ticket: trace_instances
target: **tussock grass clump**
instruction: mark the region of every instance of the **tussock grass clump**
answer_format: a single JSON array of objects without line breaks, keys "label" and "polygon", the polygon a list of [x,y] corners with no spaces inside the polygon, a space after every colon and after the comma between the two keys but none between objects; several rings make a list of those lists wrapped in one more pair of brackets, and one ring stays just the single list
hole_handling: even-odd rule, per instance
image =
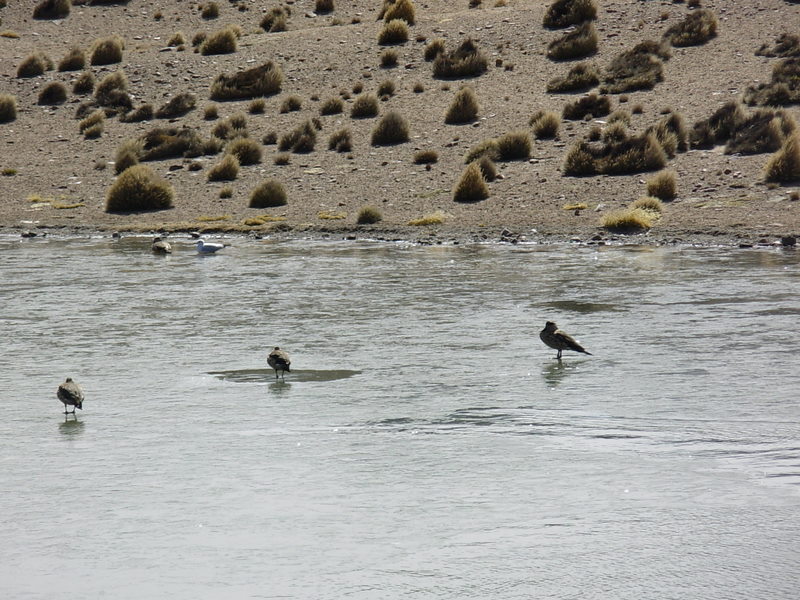
[{"label": "tussock grass clump", "polygon": [[79,122],[79,132],[84,133],[88,129],[98,124],[102,124],[105,120],[105,113],[102,109],[98,109],[93,112],[88,116]]},{"label": "tussock grass clump", "polygon": [[122,143],[117,149],[114,162],[116,175],[131,167],[139,163],[139,158],[143,149],[143,141],[138,140],[128,140]]},{"label": "tussock grass clump", "polygon": [[497,170],[495,162],[487,155],[484,155],[477,159],[476,163],[477,163],[485,180],[488,182],[494,181],[497,177]]},{"label": "tussock grass clump", "polygon": [[663,80],[663,61],[669,58],[670,54],[668,45],[651,41],[646,41],[638,44],[631,49],[625,51],[616,56],[605,70],[604,84],[601,88],[602,93],[620,94],[631,91],[651,89],[659,82]]},{"label": "tussock grass clump", "polygon": [[270,178],[259,184],[252,192],[250,196],[249,203],[249,208],[269,208],[283,206],[287,204],[287,194],[282,184],[274,178]]},{"label": "tussock grass clump", "polygon": [[235,53],[237,50],[237,36],[235,30],[229,26],[215,32],[207,37],[200,46],[200,53],[205,56],[212,55],[217,55]]},{"label": "tussock grass clump", "polygon": [[273,160],[274,164],[278,166],[284,166],[289,164],[291,159],[290,153],[284,152],[275,155]]},{"label": "tussock grass clump", "polygon": [[174,191],[169,183],[156,175],[147,165],[135,165],[124,170],[110,188],[106,198],[106,212],[115,213],[126,213],[170,209],[173,205]]},{"label": "tussock grass clump", "polygon": [[467,165],[483,156],[487,156],[494,160],[498,159],[499,153],[496,139],[487,139],[477,144],[470,149],[465,156],[464,161]]},{"label": "tussock grass clump", "polygon": [[566,33],[562,36],[551,41],[547,50],[547,57],[552,60],[572,60],[586,57],[596,53],[598,46],[598,34],[592,21],[585,21],[573,30]]},{"label": "tussock grass clump", "polygon": [[315,7],[314,12],[317,14],[328,14],[334,11],[334,0],[315,0]]},{"label": "tussock grass clump", "polygon": [[40,105],[54,105],[63,104],[67,98],[67,91],[66,86],[61,82],[55,81],[49,83],[43,88],[39,94],[37,102]]},{"label": "tussock grass clump", "polygon": [[351,118],[369,118],[376,117],[379,112],[379,101],[377,96],[373,93],[366,92],[358,95],[355,99],[351,109]]},{"label": "tussock grass clump", "polygon": [[280,67],[269,61],[261,65],[232,75],[219,74],[211,85],[211,100],[225,100],[248,99],[263,96],[272,96],[280,91],[283,79],[283,74]]},{"label": "tussock grass clump", "polygon": [[555,0],[548,8],[545,13],[543,20],[543,26],[551,29],[564,28],[569,26],[596,19],[597,15],[597,9],[594,0]]},{"label": "tussock grass clump", "polygon": [[588,63],[579,63],[573,66],[565,76],[551,79],[547,85],[547,92],[552,93],[558,93],[584,91],[598,85],[600,80],[600,72],[595,66]]},{"label": "tussock grass clump", "polygon": [[409,37],[409,33],[408,26],[404,20],[396,19],[386,23],[383,27],[378,36],[378,45],[388,45],[401,44],[407,42]]},{"label": "tussock grass clump", "polygon": [[72,4],[71,0],[41,0],[34,9],[33,14],[33,19],[62,19],[68,16],[70,12]]},{"label": "tussock grass clump", "polygon": [[86,140],[99,138],[102,134],[104,130],[104,122],[100,122],[86,129],[83,133]]},{"label": "tussock grass clump", "polygon": [[587,176],[601,174],[632,174],[662,169],[666,165],[667,157],[661,145],[653,133],[637,136],[632,136],[620,141],[612,141],[604,143],[581,141],[571,147],[566,156],[562,171],[565,176]]},{"label": "tussock grass clump", "polygon": [[800,181],[800,134],[794,133],[787,138],[780,149],[769,160],[765,168],[765,178],[767,182],[784,183],[791,183]]},{"label": "tussock grass clump", "polygon": [[219,112],[217,104],[208,104],[204,109],[204,120],[216,120],[219,116]]},{"label": "tussock grass clump", "polygon": [[206,20],[215,19],[219,17],[219,6],[217,2],[209,2],[201,6],[201,17]]},{"label": "tussock grass clump", "polygon": [[96,40],[93,44],[90,50],[90,64],[94,66],[99,66],[120,63],[123,59],[123,54],[124,44],[121,38],[117,36],[110,37]]},{"label": "tussock grass clump", "polygon": [[568,104],[564,106],[562,113],[563,118],[569,120],[580,120],[590,115],[595,118],[605,116],[609,114],[611,110],[611,104],[608,96],[599,96],[596,94],[589,94],[574,102]]},{"label": "tussock grass clump", "polygon": [[226,154],[221,160],[210,168],[207,173],[207,179],[209,182],[220,181],[233,181],[238,177],[240,164],[238,158],[234,155],[230,154]]},{"label": "tussock grass clump", "polygon": [[0,94],[0,123],[6,123],[14,121],[17,116],[17,104],[15,96],[8,94]]},{"label": "tussock grass clump", "polygon": [[389,97],[394,95],[396,89],[396,85],[394,81],[390,80],[385,80],[379,84],[377,91],[377,95],[382,98]]},{"label": "tussock grass clump", "polygon": [[648,230],[653,227],[654,219],[654,215],[649,211],[638,208],[628,208],[604,214],[601,220],[601,227],[613,231],[624,233],[638,232],[644,230]]},{"label": "tussock grass clump", "polygon": [[119,121],[129,123],[153,120],[155,112],[153,106],[147,102],[134,109],[120,115]]},{"label": "tussock grass clump", "polygon": [[660,171],[646,181],[646,187],[648,196],[654,197],[664,201],[673,200],[677,194],[676,174],[672,171]]},{"label": "tussock grass clump", "polygon": [[691,148],[710,148],[716,145],[725,143],[731,138],[738,127],[747,118],[740,104],[731,100],[718,109],[707,119],[696,122],[693,127],[690,136]]},{"label": "tussock grass clump", "polygon": [[167,43],[167,47],[172,47],[185,46],[187,42],[186,38],[184,33],[180,31],[177,31],[170,37]]},{"label": "tussock grass clump", "polygon": [[101,106],[116,110],[123,112],[132,109],[132,101],[127,92],[128,86],[128,79],[123,70],[119,70],[105,76],[96,87],[94,94],[95,101]]},{"label": "tussock grass clump", "polygon": [[782,145],[787,134],[791,132],[795,126],[794,122],[785,112],[761,109],[747,117],[738,124],[731,138],[725,148],[725,154],[756,154],[777,151]]},{"label": "tussock grass clump", "polygon": [[678,47],[694,46],[703,44],[713,38],[717,35],[718,20],[715,14],[711,11],[707,9],[699,9],[690,13],[680,22],[675,24],[668,28],[663,37],[670,42],[673,46]]},{"label": "tussock grass clump", "polygon": [[420,150],[414,154],[413,160],[414,164],[432,164],[438,162],[438,153],[434,150]]},{"label": "tussock grass clump", "polygon": [[251,114],[264,114],[266,107],[266,101],[262,98],[258,98],[251,101],[248,106],[248,112]]},{"label": "tussock grass clump", "polygon": [[480,51],[474,41],[467,39],[456,49],[450,52],[443,52],[437,55],[433,62],[433,74],[434,78],[449,79],[475,77],[485,73],[488,67],[488,61],[484,54]]},{"label": "tussock grass clump", "polygon": [[234,191],[232,187],[226,185],[221,188],[219,192],[218,197],[222,199],[227,199],[233,196]]},{"label": "tussock grass clump", "polygon": [[773,46],[765,43],[756,51],[756,55],[770,57],[779,57],[783,58],[800,56],[800,36],[784,32],[778,36]]},{"label": "tussock grass clump", "polygon": [[561,123],[561,118],[557,113],[549,111],[539,111],[531,117],[529,123],[533,131],[534,136],[538,139],[554,139],[558,137],[559,130]]},{"label": "tussock grass clump", "polygon": [[438,38],[431,41],[425,46],[424,53],[424,57],[425,61],[429,62],[434,60],[437,56],[444,53],[446,49],[445,40],[440,38]]},{"label": "tussock grass clump", "polygon": [[495,139],[497,154],[497,160],[503,161],[522,160],[529,158],[531,147],[531,139],[529,133],[524,130],[520,130],[507,133]]},{"label": "tussock grass clump", "polygon": [[771,82],[767,84],[760,84],[754,87],[750,87],[745,91],[744,100],[748,105],[773,106],[782,106],[800,103],[800,57],[792,57],[780,61],[773,68]]},{"label": "tussock grass clump", "polygon": [[84,71],[78,76],[73,85],[72,91],[76,94],[89,94],[93,92],[95,83],[95,79],[93,73],[90,71]]},{"label": "tussock grass clump", "polygon": [[242,137],[248,137],[249,133],[247,129],[246,117],[241,113],[237,113],[224,120],[220,121],[213,127],[211,132],[214,137],[223,140],[231,140]]},{"label": "tussock grass clump", "polygon": [[196,95],[189,93],[179,93],[162,106],[158,108],[154,115],[158,118],[174,118],[182,116],[195,108],[196,104]]},{"label": "tussock grass clump", "polygon": [[472,88],[465,86],[457,92],[448,109],[445,116],[445,124],[460,124],[473,122],[477,117],[479,106],[476,94]]},{"label": "tussock grass clump", "polygon": [[659,198],[651,196],[642,196],[631,204],[631,208],[636,209],[641,209],[656,214],[661,214],[663,210],[663,206],[661,201]]},{"label": "tussock grass clump", "polygon": [[626,139],[628,136],[627,126],[621,122],[616,122],[607,125],[606,129],[601,133],[601,140],[605,143],[613,143],[620,142]]},{"label": "tussock grass clump", "polygon": [[343,128],[331,134],[328,143],[328,150],[334,150],[341,153],[351,151],[352,147],[352,138],[350,130],[346,128]]},{"label": "tussock grass clump", "polygon": [[85,52],[78,46],[71,48],[58,64],[58,71],[61,72],[82,70],[85,66],[86,62]]},{"label": "tussock grass clump", "polygon": [[489,190],[480,168],[476,162],[471,162],[464,170],[454,188],[453,193],[453,201],[461,203],[469,203],[481,201],[489,197]]},{"label": "tussock grass clump", "polygon": [[688,132],[683,117],[678,113],[674,112],[670,112],[657,123],[646,130],[647,133],[653,132],[670,158],[674,157],[676,152],[685,152],[688,148]]},{"label": "tussock grass clump", "polygon": [[358,211],[356,219],[356,223],[360,225],[373,224],[377,223],[383,220],[382,212],[377,208],[373,206],[364,206]]},{"label": "tussock grass clump", "polygon": [[271,33],[282,32],[287,30],[287,22],[290,15],[290,9],[287,7],[274,7],[267,12],[261,20],[259,26],[264,30]]},{"label": "tussock grass clump", "polygon": [[170,158],[200,156],[203,152],[203,143],[196,131],[188,128],[166,128],[156,127],[145,133],[142,137],[142,151],[139,157],[141,161],[160,160]]},{"label": "tussock grass clump", "polygon": [[372,132],[371,139],[372,146],[382,146],[400,144],[408,141],[409,137],[409,126],[407,120],[399,113],[395,111],[388,111],[380,120]]},{"label": "tussock grass clump", "polygon": [[300,110],[302,105],[302,101],[300,97],[296,95],[290,95],[283,100],[279,108],[279,112],[283,114],[284,113],[298,111]]},{"label": "tussock grass clump", "polygon": [[52,61],[43,53],[39,51],[35,51],[24,59],[18,66],[16,74],[17,78],[29,78],[41,75],[47,70],[51,70],[53,67]]},{"label": "tussock grass clump", "polygon": [[339,114],[343,112],[344,104],[341,98],[337,97],[331,97],[323,103],[320,107],[320,115],[328,115]]},{"label": "tussock grass clump", "polygon": [[623,122],[626,126],[630,126],[632,118],[631,113],[626,110],[622,109],[616,109],[608,118],[606,123],[611,124],[617,122]]},{"label": "tussock grass clump", "polygon": [[226,148],[227,153],[234,156],[238,159],[240,165],[250,165],[260,163],[262,158],[262,151],[260,145],[255,141],[248,138],[239,137],[229,142]]},{"label": "tussock grass clump", "polygon": [[384,0],[378,19],[382,19],[387,22],[400,19],[404,21],[409,25],[415,25],[415,9],[412,0]]},{"label": "tussock grass clump", "polygon": [[410,220],[407,224],[410,226],[420,226],[439,225],[444,223],[446,219],[444,211],[438,210],[437,211],[419,218]]},{"label": "tussock grass clump", "polygon": [[386,69],[395,67],[398,63],[398,53],[394,50],[386,50],[381,53],[380,58],[380,63],[381,67]]},{"label": "tussock grass clump", "polygon": [[306,121],[298,126],[293,130],[280,138],[278,145],[279,150],[284,151],[290,151],[296,153],[308,153],[314,150],[316,142],[316,129],[311,121]]}]

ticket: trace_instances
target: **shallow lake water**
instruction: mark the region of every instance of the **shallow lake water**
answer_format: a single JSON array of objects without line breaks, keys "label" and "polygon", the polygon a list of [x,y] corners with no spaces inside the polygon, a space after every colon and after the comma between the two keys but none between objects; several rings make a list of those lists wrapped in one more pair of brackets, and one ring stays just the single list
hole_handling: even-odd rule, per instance
[{"label": "shallow lake water", "polygon": [[[216,256],[197,256],[189,239],[173,238],[174,255],[154,257],[145,238],[30,239],[0,238],[0,385],[5,405],[0,427],[0,597],[12,599],[390,598],[707,599],[795,599],[800,588],[800,324],[800,252],[766,249],[539,246],[420,246],[358,242],[278,242],[237,239]],[[547,319],[576,336],[594,356],[566,353],[561,363],[537,336]],[[79,382],[87,395],[83,411],[66,418],[54,390],[69,375]],[[266,365],[266,353],[277,344],[291,352],[293,370],[281,382]]]}]

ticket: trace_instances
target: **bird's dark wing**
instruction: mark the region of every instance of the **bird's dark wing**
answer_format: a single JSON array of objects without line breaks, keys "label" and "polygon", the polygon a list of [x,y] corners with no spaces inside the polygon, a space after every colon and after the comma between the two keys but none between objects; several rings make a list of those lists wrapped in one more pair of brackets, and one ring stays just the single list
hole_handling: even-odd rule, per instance
[{"label": "bird's dark wing", "polygon": [[561,331],[557,331],[555,334],[563,344],[566,348],[578,352],[587,354],[591,354],[584,349],[572,336]]},{"label": "bird's dark wing", "polygon": [[79,387],[73,383],[66,383],[59,386],[57,394],[60,399],[74,404],[81,403],[84,398],[83,394]]}]

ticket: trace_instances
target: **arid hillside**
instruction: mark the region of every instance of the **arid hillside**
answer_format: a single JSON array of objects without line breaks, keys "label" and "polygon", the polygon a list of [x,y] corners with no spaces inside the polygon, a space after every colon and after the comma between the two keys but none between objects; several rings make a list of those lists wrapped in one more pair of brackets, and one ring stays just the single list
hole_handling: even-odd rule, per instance
[{"label": "arid hillside", "polygon": [[700,235],[747,239],[800,233],[800,2],[787,0],[697,1],[581,0],[279,1],[49,0],[22,2],[0,0],[0,227],[6,230],[67,227],[109,230],[345,231],[364,223],[373,229],[423,235],[431,231],[502,231],[587,238],[609,229],[685,239]]}]

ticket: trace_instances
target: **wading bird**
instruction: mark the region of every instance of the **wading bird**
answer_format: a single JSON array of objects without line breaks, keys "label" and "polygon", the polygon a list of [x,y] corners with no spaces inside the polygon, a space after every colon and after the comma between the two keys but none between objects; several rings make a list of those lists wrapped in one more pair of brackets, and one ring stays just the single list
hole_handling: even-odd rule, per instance
[{"label": "wading bird", "polygon": [[152,242],[151,249],[153,253],[158,254],[172,254],[172,249],[171,245],[167,242],[162,240],[161,237],[155,237]]},{"label": "wading bird", "polygon": [[276,346],[269,354],[267,360],[269,366],[275,370],[276,380],[278,377],[278,371],[281,370],[281,378],[283,378],[285,372],[290,372],[290,366],[291,362],[288,353]]},{"label": "wading bird", "polygon": [[207,243],[201,239],[196,242],[196,245],[198,253],[205,254],[212,254],[224,248],[224,244],[220,243],[213,243],[211,242]]},{"label": "wading bird", "polygon": [[590,355],[592,354],[587,351],[573,338],[568,334],[558,329],[556,323],[551,321],[547,321],[545,327],[540,333],[540,339],[548,346],[557,350],[557,359],[561,360],[562,350],[570,350]]},{"label": "wading bird", "polygon": [[[84,399],[84,395],[79,385],[70,378],[69,377],[57,388],[57,396],[62,403],[64,404],[65,410],[64,414],[75,414],[75,409],[82,409],[82,403]],[[66,410],[68,406],[73,406],[73,410],[70,412]]]}]

